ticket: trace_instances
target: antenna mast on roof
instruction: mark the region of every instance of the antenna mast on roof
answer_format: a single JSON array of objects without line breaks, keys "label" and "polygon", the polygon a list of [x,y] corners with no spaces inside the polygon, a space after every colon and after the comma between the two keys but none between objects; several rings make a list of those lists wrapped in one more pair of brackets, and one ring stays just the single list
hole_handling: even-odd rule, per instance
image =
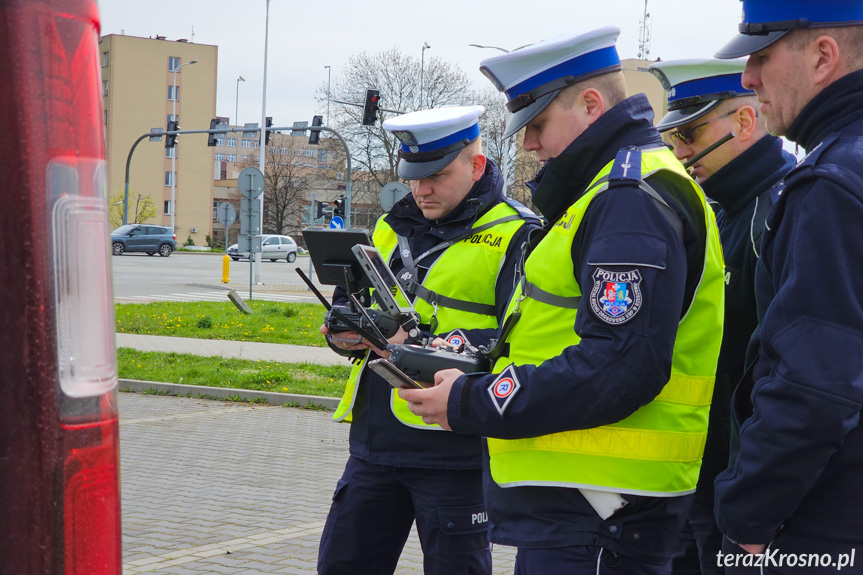
[{"label": "antenna mast on roof", "polygon": [[645,0],[643,16],[640,22],[638,57],[640,59],[646,59],[650,52],[650,40],[652,24],[651,18],[647,8],[648,0]]}]

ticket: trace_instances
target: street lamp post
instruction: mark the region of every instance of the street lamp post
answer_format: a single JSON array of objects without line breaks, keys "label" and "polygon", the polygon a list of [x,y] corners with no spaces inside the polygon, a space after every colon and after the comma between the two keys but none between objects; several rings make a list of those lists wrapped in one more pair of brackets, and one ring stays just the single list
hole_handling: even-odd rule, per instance
[{"label": "street lamp post", "polygon": [[[260,127],[259,158],[259,169],[266,183],[265,173],[266,133],[266,99],[267,77],[268,34],[269,10],[270,0],[266,0],[265,33],[265,39],[262,99],[262,111]],[[266,190],[266,184],[264,184],[264,192],[259,197],[260,223],[261,234],[263,233],[264,213],[264,197]],[[255,259],[255,283],[261,284],[261,257]]]},{"label": "street lamp post", "polygon": [[239,82],[241,81],[245,82],[245,80],[242,76],[238,76],[236,84],[236,92],[235,115],[235,125],[239,127],[240,125],[238,117],[238,98]]},{"label": "street lamp post", "polygon": [[[175,228],[176,209],[175,205],[176,199],[176,159],[178,144],[176,141],[172,149],[171,162],[171,188],[170,211],[170,226],[173,231]],[[177,86],[177,73],[182,67],[197,63],[197,60],[192,60],[174,67],[173,74],[172,113],[172,120],[176,122],[177,120],[176,104],[178,99]]]},{"label": "street lamp post", "polygon": [[421,71],[420,92],[420,96],[419,109],[421,110],[423,107],[423,87],[424,65],[424,51],[432,47],[427,43],[429,42],[425,42],[422,48],[421,57]]},{"label": "street lamp post", "polygon": [[329,122],[330,100],[330,94],[331,66],[327,65],[323,67],[328,70],[328,79],[327,102],[327,107],[326,126],[329,127]]}]

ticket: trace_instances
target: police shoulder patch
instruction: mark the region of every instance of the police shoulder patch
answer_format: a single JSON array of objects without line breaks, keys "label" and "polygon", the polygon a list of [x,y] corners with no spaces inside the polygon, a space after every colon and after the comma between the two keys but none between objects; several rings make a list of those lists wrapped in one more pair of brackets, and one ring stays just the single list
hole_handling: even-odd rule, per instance
[{"label": "police shoulder patch", "polygon": [[608,271],[597,267],[593,275],[594,284],[590,296],[590,306],[592,311],[600,320],[611,325],[619,325],[630,321],[638,312],[641,308],[643,301],[640,285],[642,278],[638,269],[634,269],[627,271]]},{"label": "police shoulder patch", "polygon": [[456,329],[444,337],[446,344],[457,348],[463,345],[471,345],[465,333],[460,329]]},{"label": "police shoulder patch", "polygon": [[511,364],[488,386],[487,390],[491,398],[493,403],[500,414],[502,416],[510,403],[521,387],[515,368]]}]

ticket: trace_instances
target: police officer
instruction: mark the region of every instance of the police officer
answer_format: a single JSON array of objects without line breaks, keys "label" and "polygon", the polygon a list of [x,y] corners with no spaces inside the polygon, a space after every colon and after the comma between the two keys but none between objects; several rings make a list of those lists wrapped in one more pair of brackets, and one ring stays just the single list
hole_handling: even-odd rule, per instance
[{"label": "police officer", "polygon": [[717,561],[717,554],[721,549],[722,537],[714,518],[714,479],[728,465],[730,429],[730,396],[743,373],[747,344],[757,324],[754,290],[754,276],[765,220],[781,188],[782,177],[796,164],[794,157],[783,150],[780,139],[767,133],[763,116],[758,115],[756,93],[742,88],[740,79],[746,61],[739,60],[693,60],[663,61],[652,64],[649,68],[668,92],[668,113],[656,125],[673,147],[676,158],[685,163],[719,212],[717,217],[724,254],[726,291],[724,328],[704,456],[696,493],[682,540],[683,550],[673,559],[672,570],[675,575],[725,573]]},{"label": "police officer", "polygon": [[492,541],[518,547],[515,572],[519,575],[666,573],[696,487],[722,330],[723,281],[721,248],[713,214],[704,197],[652,125],[653,111],[643,93],[627,98],[616,45],[619,28],[605,27],[585,34],[559,37],[483,61],[481,71],[508,96],[511,115],[505,134],[511,136],[524,127],[524,151],[534,151],[544,166],[531,184],[533,200],[550,222],[543,235],[532,236],[519,284],[507,308],[507,322],[513,325],[491,375],[446,370],[436,374],[436,388],[399,391],[416,414],[457,432],[487,436],[486,496]]},{"label": "police officer", "polygon": [[[331,346],[361,353],[333,419],[351,422],[349,461],[337,486],[320,544],[318,566],[319,574],[381,575],[393,572],[414,520],[423,549],[425,575],[490,574],[492,569],[482,488],[481,442],[477,437],[446,432],[436,425],[427,425],[413,415],[382,378],[364,367],[379,355],[364,342],[357,344],[331,340]],[[382,127],[396,135],[401,144],[398,174],[410,183],[411,192],[377,222],[372,240],[396,275],[407,284],[428,335],[461,328],[473,344],[485,343],[496,327],[513,287],[515,263],[528,232],[539,219],[520,204],[504,197],[503,178],[495,164],[483,156],[478,121],[485,109],[479,106],[425,110],[386,120]],[[346,294],[338,290],[333,299],[342,300]],[[403,329],[390,343],[404,339]],[[340,341],[352,336],[341,334]]]},{"label": "police officer", "polygon": [[[782,0],[744,0],[741,33],[715,55],[721,58],[749,57],[742,78],[743,86],[756,92],[769,132],[786,137],[808,151],[804,160],[785,177],[784,190],[768,218],[755,280],[759,324],[747,357],[748,368],[734,395],[732,416],[739,427],[739,449],[730,468],[716,479],[716,518],[731,550],[759,553],[769,547],[771,553],[816,554],[837,565],[855,549],[856,565],[842,565],[842,572],[863,573],[863,422],[860,415],[863,396],[863,267],[860,263],[863,250],[863,105],[863,3],[840,0],[786,2]],[[836,566],[813,567],[810,554],[802,568],[797,555],[778,568],[773,554],[763,573],[803,573],[836,572]]]}]

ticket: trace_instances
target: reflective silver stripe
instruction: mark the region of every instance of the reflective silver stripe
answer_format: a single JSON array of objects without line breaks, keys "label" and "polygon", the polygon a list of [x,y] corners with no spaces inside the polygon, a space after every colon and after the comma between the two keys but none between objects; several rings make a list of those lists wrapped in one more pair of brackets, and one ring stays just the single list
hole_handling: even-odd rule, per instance
[{"label": "reflective silver stripe", "polygon": [[581,298],[580,296],[559,296],[543,290],[534,284],[530,282],[523,276],[522,279],[522,293],[527,297],[540,302],[557,307],[569,309],[578,309]]},{"label": "reflective silver stripe", "polygon": [[489,316],[496,316],[496,310],[495,305],[483,304],[447,297],[430,290],[415,282],[411,282],[409,289],[418,297],[432,305],[438,304],[446,308]]}]

